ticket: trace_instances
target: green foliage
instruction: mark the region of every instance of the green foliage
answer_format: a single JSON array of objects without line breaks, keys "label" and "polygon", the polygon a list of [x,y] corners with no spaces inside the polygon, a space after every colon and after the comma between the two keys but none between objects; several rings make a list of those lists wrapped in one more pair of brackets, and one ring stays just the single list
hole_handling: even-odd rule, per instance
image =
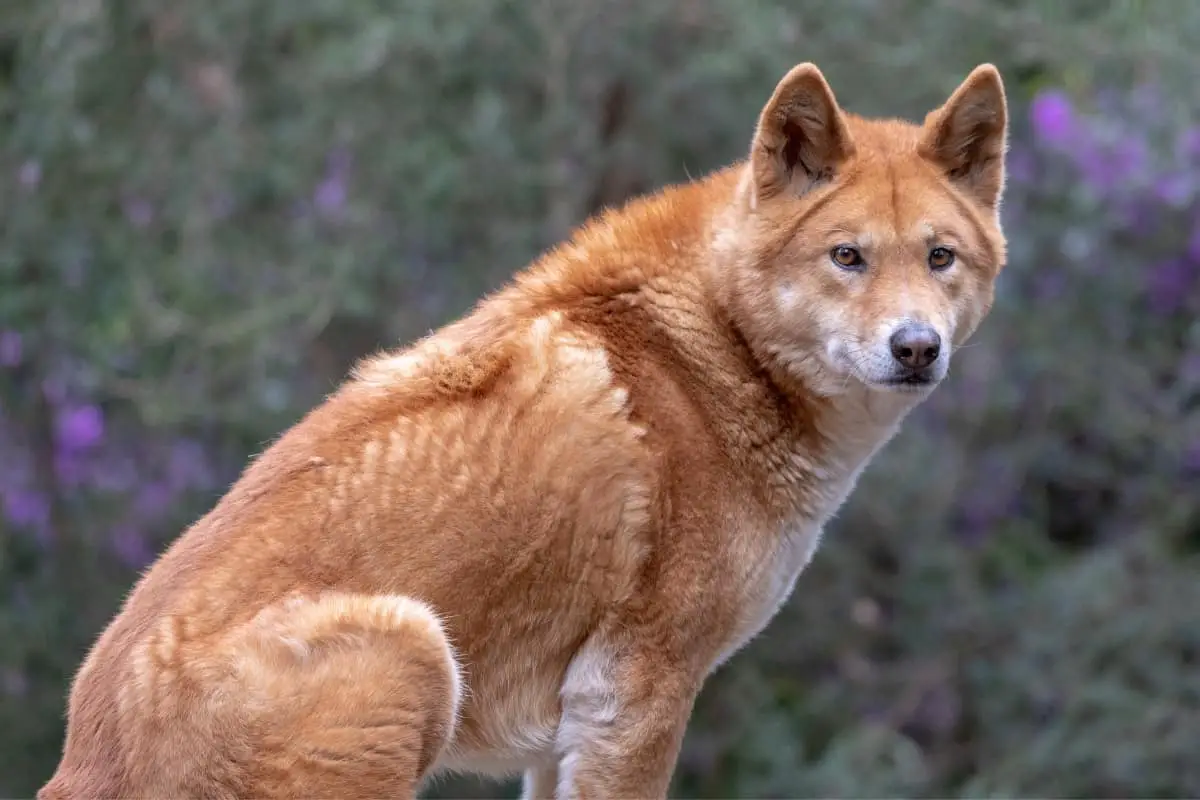
[{"label": "green foliage", "polygon": [[[363,353],[420,335],[460,313],[593,211],[743,156],[759,109],[782,73],[799,60],[817,61],[849,110],[921,118],[980,61],[995,61],[1006,75],[1014,118],[1013,171],[1005,210],[1012,249],[995,310],[944,386],[869,470],[780,619],[709,682],[687,737],[674,791],[685,796],[1194,796],[1200,794],[1197,561],[1200,544],[1200,137],[1196,133],[1194,42],[1200,41],[1200,6],[1166,2],[661,0],[408,0],[393,5],[362,0],[85,0],[69,3],[10,0],[0,18],[0,635],[0,795],[30,796],[54,768],[69,677],[149,557],[210,506],[251,454],[315,404]],[[434,793],[461,797],[497,789],[448,779]],[[1052,141],[1055,108],[1073,119],[1066,143]]]}]

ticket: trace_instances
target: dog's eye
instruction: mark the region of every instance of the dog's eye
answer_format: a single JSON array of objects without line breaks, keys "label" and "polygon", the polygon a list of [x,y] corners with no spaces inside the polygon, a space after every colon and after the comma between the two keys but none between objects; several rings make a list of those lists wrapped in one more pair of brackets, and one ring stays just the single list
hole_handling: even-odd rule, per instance
[{"label": "dog's eye", "polygon": [[844,269],[851,270],[856,270],[864,264],[860,251],[856,248],[846,245],[842,245],[834,248],[830,251],[830,256],[836,265]]},{"label": "dog's eye", "polygon": [[944,270],[950,267],[955,261],[955,254],[949,249],[945,247],[935,247],[930,251],[929,258],[929,264],[932,269],[936,271]]}]

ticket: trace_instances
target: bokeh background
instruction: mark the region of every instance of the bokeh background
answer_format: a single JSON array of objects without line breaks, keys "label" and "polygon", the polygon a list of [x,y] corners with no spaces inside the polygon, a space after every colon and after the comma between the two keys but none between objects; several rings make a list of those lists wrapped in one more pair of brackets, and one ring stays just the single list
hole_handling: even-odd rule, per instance
[{"label": "bokeh background", "polygon": [[[709,682],[696,708],[672,792],[677,796],[1200,797],[1200,40],[1200,4],[1185,0],[653,0],[7,0],[0,9],[0,796],[31,796],[57,762],[69,678],[143,567],[226,489],[249,457],[328,393],[358,356],[419,336],[456,316],[596,209],[739,159],[774,83],[797,61],[816,60],[849,110],[921,119],[980,61],[995,61],[1007,80],[1013,118],[1009,189],[1004,210],[1012,251],[993,312],[942,387],[867,472],[784,611],[761,637]],[[514,795],[513,785],[444,781],[440,796]]]}]

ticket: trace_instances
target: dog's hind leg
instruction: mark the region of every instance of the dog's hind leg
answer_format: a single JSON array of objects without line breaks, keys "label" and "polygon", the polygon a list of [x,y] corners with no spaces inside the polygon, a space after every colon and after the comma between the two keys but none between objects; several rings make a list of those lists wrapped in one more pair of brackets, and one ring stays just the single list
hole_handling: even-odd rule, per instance
[{"label": "dog's hind leg", "polygon": [[244,694],[249,751],[245,790],[254,797],[356,797],[413,796],[425,774],[452,736],[462,692],[459,669],[453,650],[435,614],[425,604],[407,597],[328,594],[312,599],[293,600],[265,609],[242,630],[234,654],[237,694]]}]

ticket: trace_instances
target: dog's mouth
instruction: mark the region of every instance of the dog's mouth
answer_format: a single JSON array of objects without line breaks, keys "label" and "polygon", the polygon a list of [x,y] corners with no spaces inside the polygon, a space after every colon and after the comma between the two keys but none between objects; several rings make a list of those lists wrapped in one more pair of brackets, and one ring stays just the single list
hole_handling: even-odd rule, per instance
[{"label": "dog's mouth", "polygon": [[904,394],[920,394],[929,392],[939,384],[946,375],[945,364],[937,362],[914,368],[901,365],[891,358],[887,359],[888,363],[879,363],[883,359],[878,357],[872,358],[868,352],[867,356],[856,359],[844,358],[838,366],[839,370],[857,379],[861,384],[874,391]]},{"label": "dog's mouth", "polygon": [[939,378],[930,370],[920,370],[918,371],[907,371],[875,382],[877,386],[891,391],[906,392],[921,392],[930,390],[938,384]]}]

